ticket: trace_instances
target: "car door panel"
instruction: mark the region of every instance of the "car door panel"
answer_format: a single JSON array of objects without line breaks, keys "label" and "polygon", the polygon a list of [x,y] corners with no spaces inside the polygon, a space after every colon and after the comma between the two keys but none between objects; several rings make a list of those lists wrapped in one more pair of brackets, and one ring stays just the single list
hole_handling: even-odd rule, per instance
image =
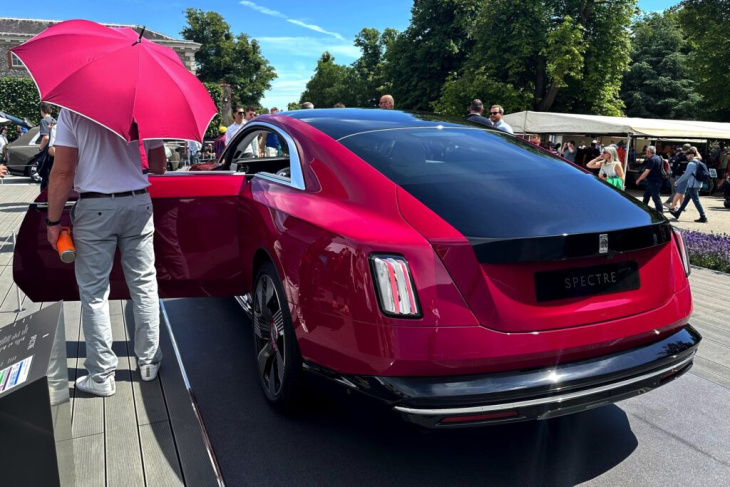
[{"label": "car door panel", "polygon": [[[152,197],[156,230],[154,242],[160,297],[229,296],[243,294],[245,285],[251,278],[244,279],[242,274],[240,236],[244,227],[240,193],[245,180],[243,176],[229,173],[192,173],[184,175],[151,176],[149,190]],[[14,280],[33,301],[79,300],[73,264],[64,264],[46,241],[45,219],[47,214],[46,193],[42,193],[30,207],[20,228],[14,260]],[[110,299],[124,299],[129,297],[117,251],[110,279]],[[77,196],[74,192],[63,212],[62,225],[71,227],[70,209]]]}]

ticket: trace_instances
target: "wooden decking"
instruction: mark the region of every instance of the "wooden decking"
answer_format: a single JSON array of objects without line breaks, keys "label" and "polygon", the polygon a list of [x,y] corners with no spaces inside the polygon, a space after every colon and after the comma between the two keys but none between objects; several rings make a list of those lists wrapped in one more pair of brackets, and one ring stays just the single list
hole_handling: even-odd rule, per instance
[{"label": "wooden decking", "polygon": [[[116,394],[106,399],[75,391],[73,385],[77,376],[86,374],[83,365],[85,350],[79,303],[64,303],[70,393],[72,398],[72,442],[77,486],[195,486],[220,485],[209,452],[169,335],[163,325],[161,344],[164,358],[158,381],[140,382],[133,347],[133,319],[129,304],[124,301],[111,301],[110,309],[114,342],[113,348],[120,360],[116,374]],[[20,294],[23,311],[18,311],[17,292],[12,280],[12,241],[7,238],[20,224],[28,204],[38,193],[38,185],[5,184],[0,187],[0,296],[0,328],[19,318],[40,309],[44,303],[33,303]]]}]

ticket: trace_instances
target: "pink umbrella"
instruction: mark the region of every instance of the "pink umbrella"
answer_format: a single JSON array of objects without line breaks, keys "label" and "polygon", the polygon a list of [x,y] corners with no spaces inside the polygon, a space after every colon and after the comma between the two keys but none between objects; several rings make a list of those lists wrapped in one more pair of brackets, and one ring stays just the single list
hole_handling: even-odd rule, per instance
[{"label": "pink umbrella", "polygon": [[149,41],[130,28],[111,28],[86,20],[71,20],[54,25],[23,44],[11,49],[27,67],[37,86],[42,100],[74,111],[113,131],[126,140],[174,138],[201,141],[208,125],[217,112],[216,106],[202,83],[186,69],[178,56],[173,50]]}]

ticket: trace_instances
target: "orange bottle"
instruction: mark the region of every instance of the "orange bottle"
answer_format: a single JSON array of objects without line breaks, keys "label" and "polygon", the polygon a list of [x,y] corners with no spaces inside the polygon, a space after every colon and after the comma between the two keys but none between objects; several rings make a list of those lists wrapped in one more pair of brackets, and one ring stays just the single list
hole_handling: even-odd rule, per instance
[{"label": "orange bottle", "polygon": [[71,235],[71,231],[70,227],[62,227],[57,243],[57,249],[61,260],[65,263],[71,263],[75,261],[76,256],[75,249]]}]

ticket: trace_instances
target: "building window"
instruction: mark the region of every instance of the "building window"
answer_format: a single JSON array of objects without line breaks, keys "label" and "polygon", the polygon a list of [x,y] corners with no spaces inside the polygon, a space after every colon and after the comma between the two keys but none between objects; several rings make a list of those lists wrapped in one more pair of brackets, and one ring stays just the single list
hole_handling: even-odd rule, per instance
[{"label": "building window", "polygon": [[11,68],[24,68],[24,66],[20,59],[13,53],[11,51],[10,55],[11,59]]}]

